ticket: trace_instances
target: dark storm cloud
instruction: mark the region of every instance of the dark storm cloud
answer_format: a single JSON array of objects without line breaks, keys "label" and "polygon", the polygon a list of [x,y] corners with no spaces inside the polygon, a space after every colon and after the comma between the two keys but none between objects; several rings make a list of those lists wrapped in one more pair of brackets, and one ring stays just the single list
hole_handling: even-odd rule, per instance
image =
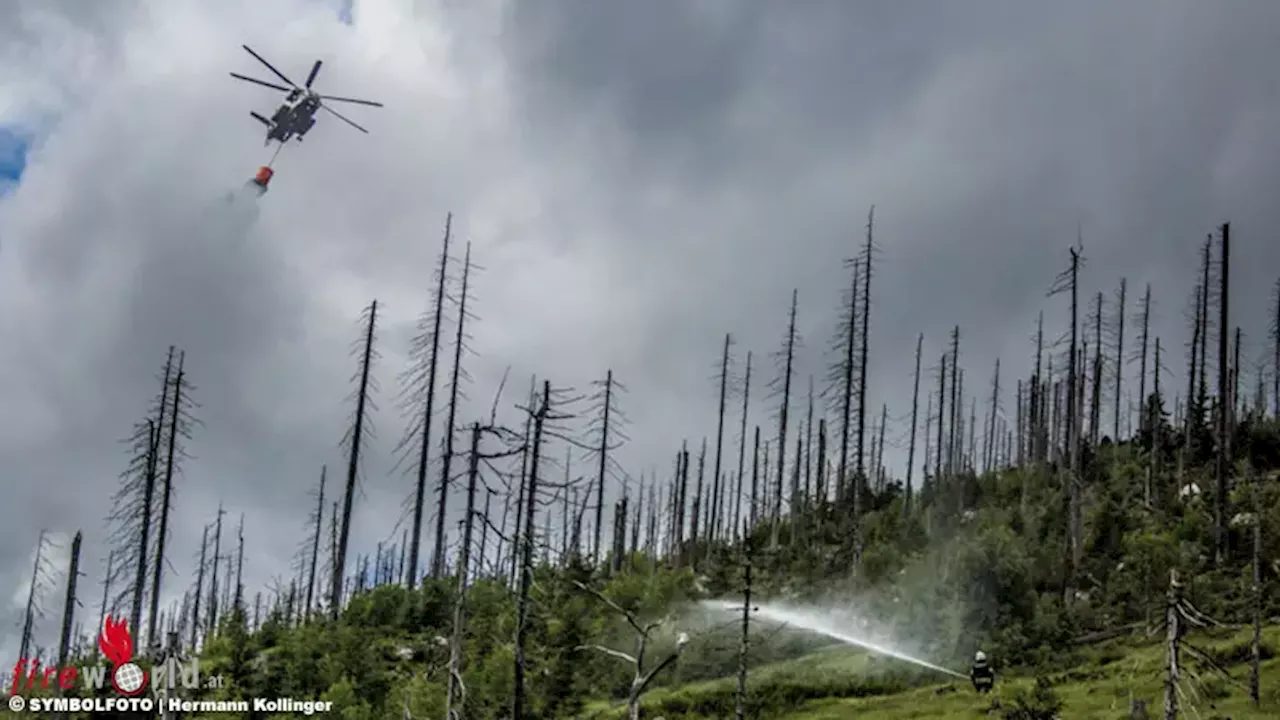
[{"label": "dark storm cloud", "polygon": [[[1195,243],[1219,221],[1231,216],[1244,234],[1270,226],[1274,216],[1257,200],[1258,166],[1237,174],[1217,171],[1242,145],[1273,146],[1251,123],[1277,112],[1262,68],[1275,52],[1266,29],[1277,9],[1257,3],[1227,12],[1195,3],[1031,5],[1023,3],[899,4],[871,11],[852,3],[657,3],[614,5],[522,2],[507,24],[529,79],[519,85],[526,107],[549,134],[548,155],[567,154],[576,140],[553,137],[557,127],[593,124],[619,162],[602,185],[663,186],[687,206],[722,214],[726,196],[751,207],[743,224],[720,218],[733,231],[691,241],[715,246],[708,257],[727,264],[743,289],[720,298],[767,297],[781,319],[788,286],[797,285],[818,304],[836,294],[838,279],[818,269],[850,251],[868,204],[878,203],[883,263],[877,286],[877,357],[887,368],[909,353],[916,330],[926,331],[935,352],[951,323],[963,326],[978,375],[995,354],[1023,353],[1036,309],[1057,307],[1040,299],[1082,225],[1092,287],[1110,288],[1125,274],[1134,284],[1153,280],[1169,321],[1177,318]],[[626,199],[608,208],[643,228],[643,250],[674,260],[690,254],[680,213],[626,217]],[[691,299],[677,286],[672,306],[686,306]],[[1270,254],[1259,232],[1250,251]],[[901,398],[902,378],[887,399]]]},{"label": "dark storm cloud", "polygon": [[[393,533],[407,484],[391,473],[390,447],[401,433],[392,398],[413,315],[422,309],[444,213],[455,210],[457,238],[475,241],[477,313],[466,420],[485,411],[501,373],[511,365],[507,404],[523,391],[530,373],[580,387],[612,367],[629,386],[633,443],[622,459],[632,474],[668,466],[670,451],[714,429],[712,369],[725,331],[756,354],[753,423],[769,423],[764,389],[796,286],[805,340],[797,384],[819,375],[845,277],[837,261],[857,251],[870,204],[876,204],[880,262],[873,286],[871,405],[899,419],[909,409],[911,354],[917,332],[926,333],[926,367],[936,362],[951,326],[961,325],[966,390],[982,395],[996,356],[1008,377],[1027,372],[1036,313],[1044,308],[1051,337],[1063,327],[1065,304],[1042,297],[1082,227],[1089,293],[1129,278],[1131,300],[1152,282],[1164,346],[1181,350],[1181,313],[1202,235],[1227,218],[1238,228],[1235,309],[1248,337],[1261,341],[1265,293],[1278,259],[1265,239],[1275,225],[1277,103],[1268,69],[1279,59],[1268,30],[1280,17],[1275,4],[1103,3],[748,3],[708,0],[682,3],[519,2],[504,8],[499,29],[486,8],[363,2],[348,29],[322,4],[276,3],[206,11],[196,3],[158,3],[116,29],[99,28],[104,48],[144,39],[164,65],[126,56],[30,164],[21,188],[1,201],[0,358],[13,371],[1,378],[0,453],[16,493],[1,511],[0,582],[19,595],[40,526],[101,538],[100,518],[123,460],[117,442],[145,406],[168,344],[185,347],[203,418],[180,489],[175,531],[175,592],[186,586],[201,530],[222,500],[258,548],[248,570],[252,589],[287,571],[320,463],[336,473],[358,310],[374,296],[385,302],[381,408],[355,524],[356,553]],[[324,56],[324,88],[388,101],[367,138],[326,123],[288,154],[254,224],[212,210],[264,159],[247,108],[268,109],[275,98],[225,80],[246,40],[293,72]]]}]

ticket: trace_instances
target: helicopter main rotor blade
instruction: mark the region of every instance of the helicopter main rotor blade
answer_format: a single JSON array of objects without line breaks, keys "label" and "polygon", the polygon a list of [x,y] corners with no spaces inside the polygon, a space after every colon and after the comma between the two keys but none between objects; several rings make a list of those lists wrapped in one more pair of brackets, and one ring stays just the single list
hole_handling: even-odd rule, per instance
[{"label": "helicopter main rotor blade", "polygon": [[325,105],[321,104],[321,108],[360,131],[368,135],[369,131],[356,123],[345,117],[339,113]]},{"label": "helicopter main rotor blade", "polygon": [[241,45],[244,49],[279,78],[293,88],[297,88],[296,84],[267,61],[246,45]]},{"label": "helicopter main rotor blade", "polygon": [[384,107],[383,103],[371,101],[344,97],[324,95],[319,95],[319,97],[325,100],[351,103],[377,107]]},{"label": "helicopter main rotor blade", "polygon": [[232,72],[230,74],[233,78],[271,88],[279,91],[288,92],[292,90],[290,88],[282,86]]},{"label": "helicopter main rotor blade", "polygon": [[314,81],[321,67],[322,62],[318,59],[313,66],[307,79],[304,87],[309,89]]}]

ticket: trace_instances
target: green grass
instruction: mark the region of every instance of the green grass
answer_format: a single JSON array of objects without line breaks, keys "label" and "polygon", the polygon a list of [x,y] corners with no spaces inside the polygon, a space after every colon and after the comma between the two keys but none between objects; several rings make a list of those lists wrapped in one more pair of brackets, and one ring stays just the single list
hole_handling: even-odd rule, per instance
[{"label": "green grass", "polygon": [[[784,720],[833,720],[852,717],[880,720],[915,718],[986,717],[994,701],[1007,708],[1019,689],[1029,691],[1035,682],[1032,673],[1002,675],[992,695],[980,698],[966,682],[937,682],[936,678],[857,651],[837,649],[813,653],[800,659],[752,669],[749,687],[763,709],[757,717]],[[1064,703],[1062,718],[1119,720],[1127,717],[1131,698],[1146,700],[1151,718],[1163,716],[1164,648],[1159,638],[1139,638],[1101,644],[1084,651],[1085,660],[1068,670],[1045,674]],[[1240,629],[1193,635],[1188,639],[1230,672],[1230,681],[1187,656],[1183,664],[1200,675],[1202,683],[1185,682],[1187,690],[1197,692],[1196,713],[1184,713],[1187,718],[1244,720],[1280,717],[1280,658],[1265,659],[1261,665],[1262,708],[1254,708],[1247,695],[1249,630]],[[727,678],[650,691],[645,697],[643,717],[671,720],[733,717],[735,678]],[[580,720],[613,720],[626,716],[620,703],[594,702],[580,716]],[[1268,649],[1280,648],[1280,625],[1264,628],[1264,644]]]}]

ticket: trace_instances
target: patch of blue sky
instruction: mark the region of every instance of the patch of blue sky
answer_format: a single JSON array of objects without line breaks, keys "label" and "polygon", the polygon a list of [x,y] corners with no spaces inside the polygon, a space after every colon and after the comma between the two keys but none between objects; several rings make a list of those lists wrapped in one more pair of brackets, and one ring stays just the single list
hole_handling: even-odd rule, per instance
[{"label": "patch of blue sky", "polygon": [[0,195],[3,195],[19,182],[26,168],[29,145],[29,139],[22,133],[14,129],[4,126],[0,126]]},{"label": "patch of blue sky", "polygon": [[354,11],[355,0],[339,0],[338,17],[339,21],[349,26],[354,24],[353,9]]}]

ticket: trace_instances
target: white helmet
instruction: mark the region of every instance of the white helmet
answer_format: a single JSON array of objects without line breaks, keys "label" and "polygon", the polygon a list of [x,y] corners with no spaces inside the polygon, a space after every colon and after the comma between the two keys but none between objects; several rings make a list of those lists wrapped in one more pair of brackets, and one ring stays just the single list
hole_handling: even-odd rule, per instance
[{"label": "white helmet", "polygon": [[975,662],[986,662],[987,658],[986,654],[982,651],[978,651],[975,655]]}]

